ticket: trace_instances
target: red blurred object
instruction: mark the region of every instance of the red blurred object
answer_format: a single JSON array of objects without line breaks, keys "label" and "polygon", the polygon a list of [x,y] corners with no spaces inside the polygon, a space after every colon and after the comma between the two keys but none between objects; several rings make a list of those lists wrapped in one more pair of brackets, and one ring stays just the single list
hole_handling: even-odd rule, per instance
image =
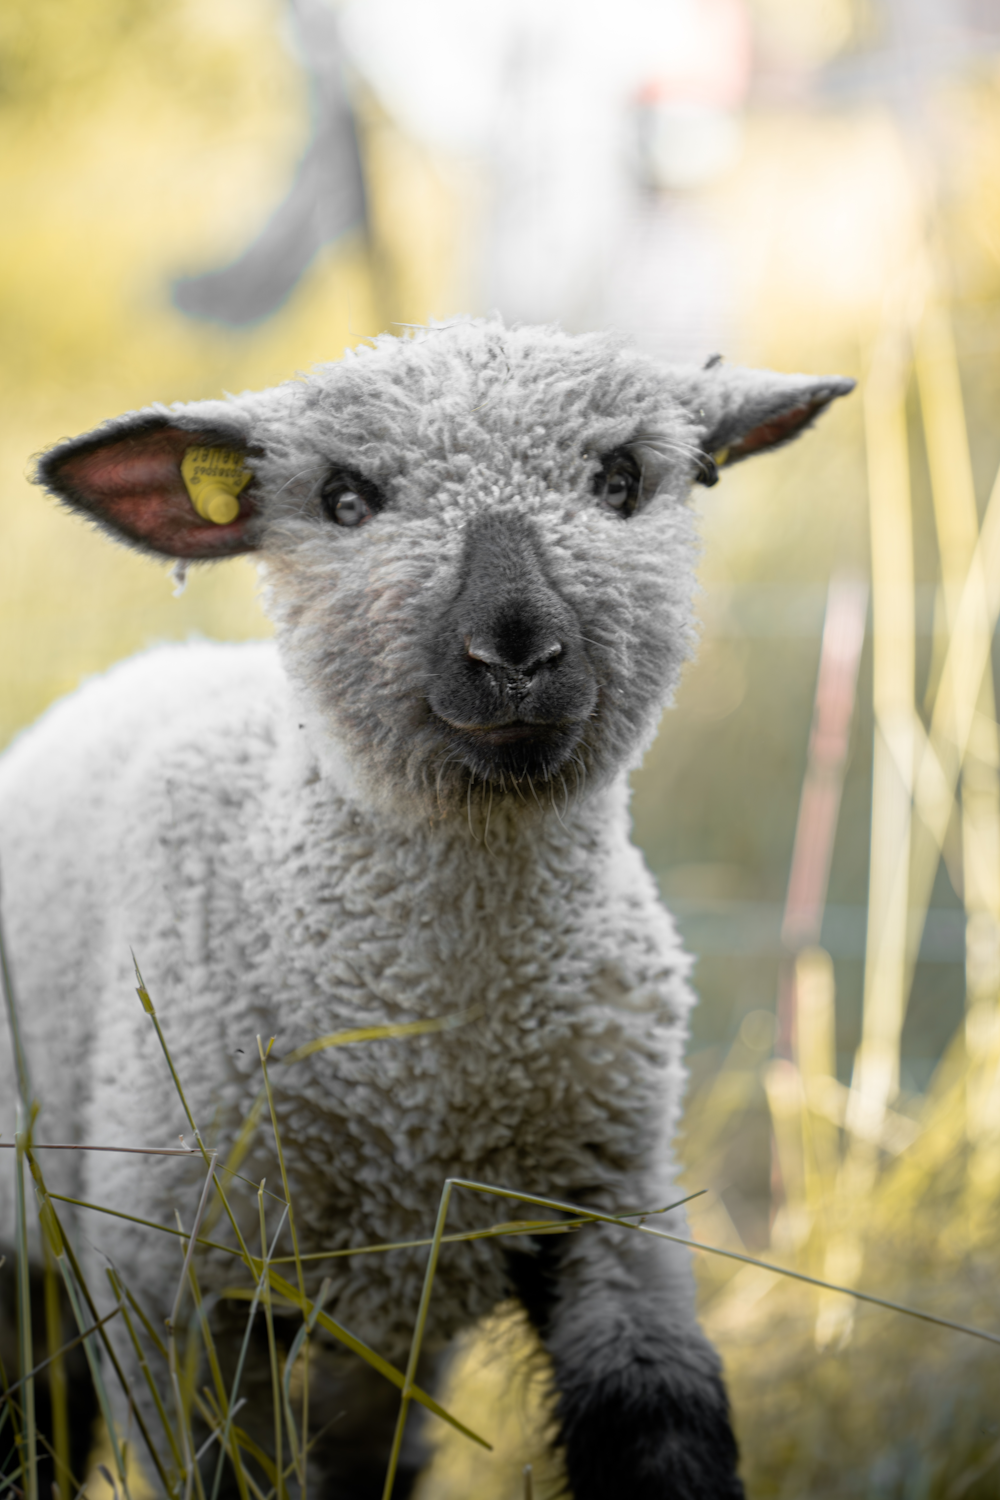
[{"label": "red blurred object", "polygon": [[776,1054],[792,1058],[795,1035],[795,980],[794,955],[806,947],[819,944],[856,695],[857,674],[864,637],[868,598],[868,583],[854,577],[839,575],[830,580],[806,772],[801,795],[781,936],[790,956],[782,961],[778,1002]]},{"label": "red blurred object", "polygon": [[670,54],[659,59],[656,73],[643,82],[635,95],[637,104],[648,106],[683,105],[725,110],[737,110],[744,102],[749,88],[752,63],[751,31],[745,0],[690,0],[673,11]]}]

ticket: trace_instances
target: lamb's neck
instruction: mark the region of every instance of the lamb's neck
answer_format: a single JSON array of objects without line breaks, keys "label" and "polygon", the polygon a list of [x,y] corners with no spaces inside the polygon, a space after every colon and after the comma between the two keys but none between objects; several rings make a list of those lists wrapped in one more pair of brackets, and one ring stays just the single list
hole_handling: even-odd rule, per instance
[{"label": "lamb's neck", "polygon": [[627,827],[625,782],[563,797],[561,787],[552,798],[543,788],[538,802],[495,796],[492,807],[462,808],[414,816],[390,808],[373,807],[348,799],[354,816],[400,856],[405,847],[407,861],[418,860],[430,871],[437,871],[443,883],[449,885],[474,880],[478,885],[502,887],[509,897],[516,893],[511,884],[535,865],[566,871],[573,869],[595,871],[611,845],[620,843]]},{"label": "lamb's neck", "polygon": [[531,790],[460,800],[456,806],[428,809],[369,786],[331,735],[315,734],[315,723],[305,723],[306,734],[291,742],[280,773],[308,829],[307,842],[325,844],[337,864],[346,854],[342,838],[351,829],[384,858],[424,870],[444,887],[459,886],[470,880],[483,887],[503,887],[512,896],[511,884],[533,865],[595,871],[604,856],[627,840],[629,794],[626,774],[595,786],[542,785]]}]

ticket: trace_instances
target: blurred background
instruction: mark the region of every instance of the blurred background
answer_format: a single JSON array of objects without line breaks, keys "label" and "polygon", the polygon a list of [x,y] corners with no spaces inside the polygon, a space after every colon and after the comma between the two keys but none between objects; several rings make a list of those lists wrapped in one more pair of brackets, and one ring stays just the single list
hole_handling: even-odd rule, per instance
[{"label": "blurred background", "polygon": [[[31,454],[129,408],[273,384],[378,332],[467,312],[622,331],[654,355],[857,375],[862,386],[795,447],[738,468],[695,499],[703,517],[703,646],[634,785],[635,833],[698,962],[684,1156],[697,1237],[1000,1332],[996,1245],[1000,1157],[1000,767],[992,644],[1000,605],[1000,261],[1000,0],[259,0],[21,0],[0,12],[2,426],[0,430],[0,743],[88,675],[154,640],[267,635],[249,562],[194,570],[180,598],[166,567],[114,550],[28,485]],[[1000,1493],[1000,1356],[996,1348],[706,1255],[699,1257],[705,1321],[726,1357],[751,1495],[975,1499]],[[508,1318],[470,1347],[454,1376],[456,1396],[502,1439],[492,1460],[445,1441],[425,1496],[515,1495],[545,1415],[523,1335]]]}]

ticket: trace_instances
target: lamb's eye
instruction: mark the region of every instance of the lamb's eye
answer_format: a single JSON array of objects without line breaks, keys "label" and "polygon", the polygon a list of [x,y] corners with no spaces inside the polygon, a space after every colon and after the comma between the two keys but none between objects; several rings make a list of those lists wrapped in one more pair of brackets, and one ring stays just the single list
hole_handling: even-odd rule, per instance
[{"label": "lamb's eye", "polygon": [[594,492],[603,502],[623,516],[629,516],[635,511],[639,498],[641,483],[641,476],[638,464],[632,454],[626,451],[617,451],[606,456],[602,461],[602,467],[594,482]]},{"label": "lamb's eye", "polygon": [[374,486],[357,476],[337,472],[328,478],[322,489],[322,506],[325,513],[335,524],[346,527],[356,527],[373,515],[380,507],[380,497]]},{"label": "lamb's eye", "polygon": [[361,523],[370,513],[367,505],[362,496],[351,490],[346,490],[336,498],[331,507],[332,519],[337,523],[344,526],[355,526]]}]

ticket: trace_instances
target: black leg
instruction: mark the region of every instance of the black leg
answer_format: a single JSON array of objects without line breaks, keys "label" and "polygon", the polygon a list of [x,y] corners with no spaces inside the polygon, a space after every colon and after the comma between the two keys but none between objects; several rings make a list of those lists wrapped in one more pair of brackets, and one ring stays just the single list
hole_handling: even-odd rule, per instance
[{"label": "black leg", "polygon": [[593,1226],[572,1235],[539,1237],[536,1255],[514,1254],[508,1258],[512,1282],[552,1357],[558,1396],[556,1410],[568,1479],[574,1500],[605,1500],[622,1494],[633,1500],[740,1500],[744,1493],[736,1472],[738,1455],[717,1356],[698,1328],[693,1313],[693,1289],[684,1251],[666,1242],[605,1226]]},{"label": "black leg", "polygon": [[[84,1351],[79,1344],[64,1355],[69,1435],[69,1462],[75,1489],[84,1482],[98,1406]],[[16,1261],[12,1249],[0,1246],[4,1261],[0,1269],[0,1355],[8,1385],[18,1380],[21,1374],[18,1358]],[[48,1348],[43,1271],[33,1265],[30,1274],[30,1290],[34,1363],[41,1364],[52,1351]],[[51,1446],[54,1442],[50,1379],[51,1369],[46,1367],[35,1379],[35,1412],[38,1432]],[[14,1440],[14,1424],[9,1417],[0,1430],[0,1489],[19,1463]],[[50,1500],[55,1465],[44,1442],[37,1449],[39,1500]],[[78,1332],[60,1285],[61,1344],[69,1343]],[[13,1398],[20,1412],[21,1390]],[[61,1485],[64,1499],[68,1486]]]}]

